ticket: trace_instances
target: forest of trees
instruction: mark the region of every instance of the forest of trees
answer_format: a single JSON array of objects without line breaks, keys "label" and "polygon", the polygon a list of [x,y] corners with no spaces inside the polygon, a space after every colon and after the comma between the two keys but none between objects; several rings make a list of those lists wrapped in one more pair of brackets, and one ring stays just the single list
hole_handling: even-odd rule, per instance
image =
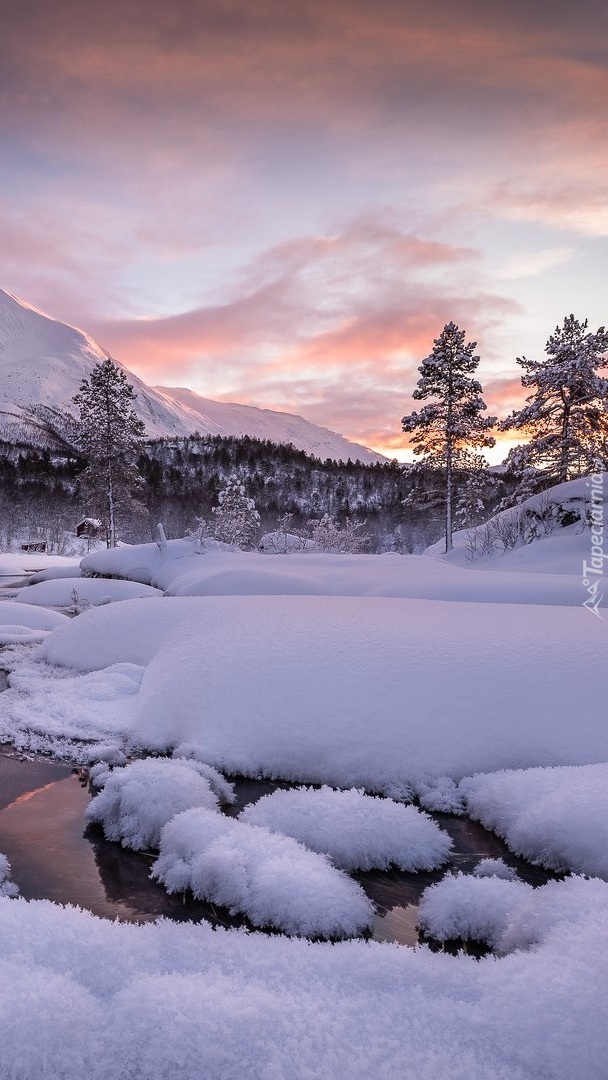
[{"label": "forest of trees", "polygon": [[[362,524],[369,539],[369,550],[419,551],[442,535],[443,511],[440,495],[430,497],[424,511],[403,502],[423,488],[432,493],[441,486],[435,469],[416,469],[393,462],[368,465],[322,461],[292,447],[246,437],[194,436],[187,438],[146,441],[135,462],[144,482],[138,497],[146,511],[126,520],[121,539],[131,543],[154,539],[157,522],[162,521],[169,537],[179,537],[196,528],[197,518],[213,519],[213,509],[219,503],[219,493],[231,476],[241,477],[248,497],[252,499],[260,516],[259,534],[275,529],[282,518],[291,513],[295,530],[304,527],[307,521],[329,515],[342,525],[347,518]],[[64,531],[73,531],[78,521],[92,512],[77,482],[87,462],[84,458],[0,442],[0,544],[6,551],[25,533],[30,540],[46,539],[53,551],[60,548]],[[482,478],[483,505],[490,513],[514,487],[514,482],[485,469]],[[465,495],[469,478],[464,475],[456,479],[456,502]],[[476,521],[484,517],[478,507]]]}]

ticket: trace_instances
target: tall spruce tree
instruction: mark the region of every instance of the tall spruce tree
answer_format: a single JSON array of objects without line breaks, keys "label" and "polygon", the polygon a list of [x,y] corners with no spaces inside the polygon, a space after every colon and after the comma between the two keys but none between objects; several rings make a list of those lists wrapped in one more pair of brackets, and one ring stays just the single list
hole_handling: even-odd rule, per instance
[{"label": "tall spruce tree", "polygon": [[541,481],[544,487],[553,482],[559,482],[608,466],[608,379],[598,372],[608,367],[608,333],[602,325],[595,333],[588,332],[588,321],[580,322],[571,315],[564,319],[563,327],[557,327],[545,346],[547,360],[529,361],[523,356],[516,361],[524,370],[521,380],[523,387],[534,389],[523,408],[512,413],[500,426],[502,430],[517,429],[530,436],[530,442],[511,451],[508,462],[517,471],[535,467],[542,470]]},{"label": "tall spruce tree", "polygon": [[94,367],[89,378],[82,380],[78,394],[72,400],[79,410],[78,431],[79,446],[89,463],[80,477],[80,483],[105,525],[108,547],[115,547],[118,539],[118,522],[130,513],[142,510],[135,497],[142,482],[139,472],[133,462],[134,455],[140,449],[145,432],[144,425],[132,408],[136,396],[124,372],[108,357]]},{"label": "tall spruce tree", "polygon": [[432,352],[419,367],[421,377],[412,395],[415,400],[433,399],[419,412],[414,412],[402,418],[403,432],[414,432],[411,442],[414,454],[419,455],[425,464],[440,470],[444,479],[446,552],[452,549],[453,513],[453,483],[455,470],[472,470],[483,466],[485,462],[481,456],[473,453],[471,448],[490,447],[496,442],[489,433],[497,421],[495,417],[483,417],[486,406],[481,396],[482,388],[478,381],[470,377],[478,366],[480,358],[474,354],[476,342],[465,343],[465,332],[452,322],[448,322],[435,342]]}]

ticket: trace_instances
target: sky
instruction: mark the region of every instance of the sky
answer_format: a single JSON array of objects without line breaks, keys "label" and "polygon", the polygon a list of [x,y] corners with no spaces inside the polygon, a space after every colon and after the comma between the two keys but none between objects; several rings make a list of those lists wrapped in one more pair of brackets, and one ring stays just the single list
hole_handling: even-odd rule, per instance
[{"label": "sky", "polygon": [[[524,401],[516,357],[541,358],[548,335],[571,312],[595,329],[606,322],[606,243],[608,235],[608,10],[594,1],[425,0],[107,0],[98,6],[81,0],[23,0],[2,13],[0,40],[0,237],[3,289],[90,333],[110,354],[152,385],[187,386],[206,397],[292,411],[396,458],[408,459],[400,418],[410,411],[419,366],[447,321],[455,321],[477,345],[479,376],[490,413],[504,416]],[[510,443],[503,441],[490,458],[499,461]]]}]

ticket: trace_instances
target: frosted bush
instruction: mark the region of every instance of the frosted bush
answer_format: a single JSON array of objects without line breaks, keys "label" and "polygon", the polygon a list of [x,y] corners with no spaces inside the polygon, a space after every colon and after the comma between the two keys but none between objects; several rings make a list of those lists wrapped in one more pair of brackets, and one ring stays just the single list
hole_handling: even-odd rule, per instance
[{"label": "frosted bush", "polygon": [[0,853],[0,896],[9,897],[16,897],[19,893],[19,889],[17,885],[11,881],[11,866],[6,856]]},{"label": "frosted bush", "polygon": [[158,848],[162,828],[174,816],[189,808],[203,806],[216,811],[220,801],[219,789],[223,801],[233,801],[233,790],[216,771],[201,763],[192,760],[159,758],[140,760],[123,767],[114,769],[106,780],[104,788],[89,804],[86,813],[88,821],[102,824],[106,839],[121,842],[123,846],[137,850]]},{"label": "frosted bush", "polygon": [[331,864],[327,858],[309,850],[291,838],[277,835],[262,827],[250,825],[203,808],[182,812],[166,825],[162,832],[159,857],[152,868],[152,876],[163,884],[170,893],[190,889],[195,896],[247,916],[253,925],[278,929],[292,935],[336,938],[356,935],[370,926],[375,910],[359,886]]},{"label": "frosted bush", "polygon": [[293,790],[279,790],[246,807],[240,816],[241,820],[293,837],[315,851],[329,855],[337,866],[347,869],[387,868],[391,863],[407,871],[430,870],[445,862],[453,845],[450,838],[435,822],[412,806],[405,806],[392,800],[369,796],[356,789],[341,791],[325,785],[319,789],[303,787]]}]

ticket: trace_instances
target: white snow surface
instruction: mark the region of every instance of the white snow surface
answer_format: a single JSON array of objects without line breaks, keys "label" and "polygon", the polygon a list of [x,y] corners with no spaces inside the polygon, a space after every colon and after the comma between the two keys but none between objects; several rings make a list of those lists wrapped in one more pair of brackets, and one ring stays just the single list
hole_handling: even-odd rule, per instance
[{"label": "white snow surface", "polygon": [[79,559],[73,558],[73,564],[53,566],[36,573],[29,577],[29,584],[31,585],[63,578],[81,578],[81,573]]},{"label": "white snow surface", "polygon": [[465,778],[460,785],[470,815],[503,837],[511,849],[531,861],[556,870],[588,874],[608,879],[608,763],[601,763],[575,767],[536,768],[502,771]]},{"label": "white snow surface", "polygon": [[[132,721],[135,696],[139,689],[143,672],[143,667],[129,663],[111,664],[102,670],[76,675],[70,671],[65,672],[25,663],[19,664],[9,677],[9,689],[0,695],[0,741],[11,741],[20,749],[53,753],[57,756],[85,762],[108,758],[114,760],[121,756],[125,729]],[[78,740],[87,740],[82,746],[78,747]]]},{"label": "white snow surface", "polygon": [[608,903],[608,884],[596,878],[570,877],[535,888],[519,880],[506,880],[496,876],[480,877],[458,873],[448,875],[424,891],[419,908],[419,923],[429,935],[439,940],[473,939],[487,943],[500,955],[537,945],[560,923],[564,929]]},{"label": "white snow surface", "polygon": [[222,794],[229,803],[234,798],[231,788],[217,771],[196,761],[183,759],[173,760],[161,758],[135,761],[123,767],[115,768],[108,777],[102,790],[89,804],[86,811],[87,820],[102,825],[106,839],[120,842],[122,846],[136,850],[155,849],[159,847],[162,828],[176,815],[193,807],[218,808]]},{"label": "white snow surface", "polygon": [[451,839],[432,819],[412,806],[405,806],[392,800],[368,796],[356,789],[341,791],[324,786],[319,789],[305,788],[277,791],[244,808],[239,819],[253,825],[261,825],[275,832],[290,836],[315,851],[329,855],[336,866],[346,869],[388,868],[391,864],[408,871],[431,870],[445,862],[452,847]]},{"label": "white snow surface", "polygon": [[541,893],[522,881],[505,879],[496,875],[481,876],[458,874],[447,874],[441,881],[425,890],[419,905],[418,923],[428,935],[438,940],[455,940],[460,939],[481,941],[498,950],[502,935],[507,927],[510,915],[521,901],[532,892]]},{"label": "white snow surface", "polygon": [[21,644],[35,644],[41,642],[49,632],[67,620],[67,616],[61,613],[48,612],[33,604],[28,604],[11,600],[0,602],[0,645]]},{"label": "white snow surface", "polygon": [[37,605],[41,607],[62,608],[73,607],[76,599],[76,605],[97,605],[137,598],[144,598],[162,595],[161,591],[153,587],[124,580],[111,580],[82,577],[60,576],[24,587],[16,598],[16,602],[22,604]]},{"label": "white snow surface", "polygon": [[337,938],[354,936],[371,925],[374,909],[358,884],[332,865],[329,859],[308,849],[291,838],[199,807],[177,815],[163,828],[159,856],[150,873],[172,893],[190,889],[196,897],[227,908],[233,913],[244,913],[254,926],[275,928],[296,936]]},{"label": "white snow surface", "polygon": [[[132,545],[90,553],[80,561],[84,571],[117,576],[155,586],[173,596],[234,595],[310,595],[369,596],[480,602],[580,606],[584,594],[581,586],[582,548],[567,559],[567,572],[527,574],[490,568],[479,569],[476,564],[452,565],[439,558],[388,553],[381,555],[346,555],[303,552],[276,554],[211,548],[194,554],[193,544],[186,540],[172,540],[161,550],[157,544]],[[587,534],[584,551],[588,554],[590,541]]]},{"label": "white snow surface", "polygon": [[[86,671],[125,662],[145,667],[140,690],[127,704],[121,729],[137,746],[162,751],[188,744],[206,761],[223,771],[364,789],[400,798],[428,780],[507,768],[600,762],[605,759],[605,677],[596,662],[599,633],[606,629],[585,611],[554,607],[452,603],[376,598],[253,596],[149,599],[91,610],[57,629],[40,647],[43,660]],[[0,700],[0,716],[10,717],[11,700],[5,693]],[[33,706],[53,719],[53,705],[40,699]]]},{"label": "white snow surface", "polygon": [[[200,597],[154,598],[97,608],[71,620],[37,609],[58,622],[33,660],[22,647],[10,650],[10,689],[0,696],[0,738],[65,755],[118,760],[131,743],[159,742],[201,761],[214,746],[218,768],[228,758],[256,770],[293,769],[298,780],[403,792],[416,785],[426,805],[458,809],[464,795],[508,829],[522,816],[533,859],[542,849],[532,801],[544,801],[547,828],[541,843],[571,866],[595,866],[602,840],[605,687],[600,671],[607,624],[580,608],[580,555],[588,537],[562,530],[534,573],[454,567],[439,558],[276,556],[305,586],[298,595],[204,596],[205,590],[260,591],[262,565],[233,554],[192,556],[192,548],[177,541],[153,563],[138,547],[119,552],[163,589],[192,572]],[[482,924],[501,956],[480,960],[358,940],[327,944],[162,921],[142,927],[105,922],[75,909],[0,897],[0,1070],[3,1080],[166,1080],[304,1078],[404,1080],[606,1080],[608,1002],[598,989],[608,981],[607,883],[575,877],[536,889],[502,878],[496,865],[459,883],[449,879],[437,908],[437,930],[448,920]],[[239,866],[271,878],[250,844],[217,838],[217,885],[252,899],[251,878],[236,880]],[[516,781],[493,789],[487,771],[503,769]],[[267,563],[267,589],[279,593],[278,566]],[[188,810],[165,827],[199,813],[226,823],[215,810]],[[107,783],[110,771],[100,766],[94,775]]]},{"label": "white snow surface", "polygon": [[517,952],[501,960],[455,957],[371,942],[327,944],[163,921],[142,926],[107,922],[80,910],[40,902],[0,899],[0,1008],[3,1080],[112,1080],[127,1076],[136,1080],[199,1080],[207,1075],[223,1080],[304,1080],[311,1077],[392,1080],[540,1080],[606,1079],[608,1001],[598,990],[608,979],[608,921],[604,909],[579,904],[579,914],[571,921],[556,921],[533,950]]}]

